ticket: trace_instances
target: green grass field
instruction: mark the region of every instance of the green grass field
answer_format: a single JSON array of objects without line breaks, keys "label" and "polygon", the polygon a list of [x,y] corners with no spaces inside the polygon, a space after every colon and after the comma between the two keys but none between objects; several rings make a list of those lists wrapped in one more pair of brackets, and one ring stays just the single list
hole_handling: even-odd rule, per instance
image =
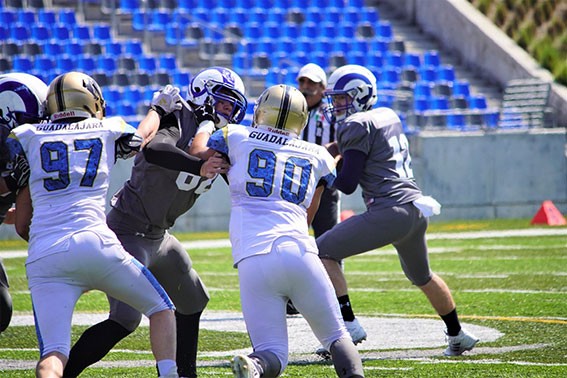
[{"label": "green grass field", "polygon": [[[431,268],[444,278],[453,292],[462,321],[473,326],[486,327],[503,334],[493,341],[479,343],[473,352],[456,358],[442,357],[443,346],[420,348],[413,346],[367,350],[364,343],[370,343],[374,335],[369,331],[368,340],[360,345],[366,377],[567,377],[567,234],[539,236],[515,236],[480,238],[465,238],[461,233],[514,229],[566,230],[565,227],[531,227],[528,220],[511,220],[432,223],[429,230],[432,235],[454,233],[454,237],[431,238],[429,242]],[[425,296],[404,277],[392,247],[347,259],[345,269],[354,310],[359,317],[400,320],[437,319]],[[211,300],[205,311],[233,311],[239,317],[240,306],[236,271],[231,267],[230,248],[190,250],[195,267],[210,290]],[[82,377],[154,377],[155,373],[149,348],[148,327],[140,327],[104,359],[105,366],[87,369]],[[33,377],[33,362],[39,358],[34,326],[10,326],[0,337],[0,377]],[[199,374],[203,377],[232,376],[227,362],[235,350],[251,347],[244,332],[227,332],[202,329],[199,344]],[[31,315],[31,306],[24,266],[24,257],[4,258],[10,282],[15,315]],[[282,376],[293,377],[332,377],[336,375],[331,364],[310,354],[290,356],[292,361]],[[93,291],[83,296],[77,305],[76,312],[104,314],[109,309],[103,293]],[[226,238],[226,233],[177,235],[183,241]],[[0,252],[24,247],[20,241],[0,241]],[[87,326],[73,326],[74,342]],[[290,333],[290,345],[294,343],[294,335]],[[420,339],[419,331],[414,337]]]}]

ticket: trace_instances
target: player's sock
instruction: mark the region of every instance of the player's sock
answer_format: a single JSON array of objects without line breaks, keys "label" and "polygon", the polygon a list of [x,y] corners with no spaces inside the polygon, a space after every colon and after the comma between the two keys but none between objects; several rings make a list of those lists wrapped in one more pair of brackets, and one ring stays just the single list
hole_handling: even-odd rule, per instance
[{"label": "player's sock", "polygon": [[97,362],[103,358],[117,343],[131,332],[113,320],[108,319],[87,329],[81,336],[71,349],[68,362],[65,367],[63,377],[76,377],[86,368],[92,364]]},{"label": "player's sock", "polygon": [[446,325],[447,329],[447,334],[450,336],[456,336],[458,335],[461,328],[461,327],[455,307],[455,309],[449,313],[445,315],[440,315],[440,316]]},{"label": "player's sock", "polygon": [[340,297],[338,297],[338,300],[343,318],[344,321],[353,321],[355,317],[351,307],[350,300],[348,295],[344,295]]},{"label": "player's sock", "polygon": [[196,366],[200,316],[202,312],[189,315],[184,315],[175,311],[177,331],[177,363],[179,376],[192,378],[197,377]]},{"label": "player's sock", "polygon": [[172,360],[166,359],[158,361],[157,360],[157,365],[158,375],[160,376],[164,376],[167,374],[176,366],[176,362]]}]

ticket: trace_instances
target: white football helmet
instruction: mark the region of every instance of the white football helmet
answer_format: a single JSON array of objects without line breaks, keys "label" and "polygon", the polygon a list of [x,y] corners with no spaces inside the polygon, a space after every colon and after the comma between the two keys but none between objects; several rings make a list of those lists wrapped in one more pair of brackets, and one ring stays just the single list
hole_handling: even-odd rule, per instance
[{"label": "white football helmet", "polygon": [[[363,66],[357,65],[345,65],[334,71],[329,78],[328,83],[329,90],[325,92],[329,103],[328,107],[325,110],[325,116],[331,121],[340,121],[352,114],[359,112],[370,110],[377,101],[377,89],[376,78],[372,72]],[[347,96],[347,100],[346,105],[337,107],[333,101],[333,96]],[[337,112],[341,112],[340,116]]]},{"label": "white football helmet", "polygon": [[93,117],[101,120],[105,115],[105,104],[100,87],[93,78],[83,73],[77,72],[70,72],[58,76],[51,82],[48,89],[47,102],[47,111],[52,121],[68,118],[86,118]]},{"label": "white football helmet", "polygon": [[247,101],[245,97],[245,88],[242,79],[233,71],[229,69],[221,67],[211,67],[203,70],[192,78],[188,91],[188,100],[198,107],[208,102],[214,106],[219,100],[229,101],[233,106],[232,113],[228,115],[217,113],[217,120],[216,124],[217,128],[223,127],[228,123],[239,124],[243,120],[246,113],[247,105]]},{"label": "white football helmet", "polygon": [[4,129],[3,133],[7,133],[15,127],[25,123],[37,123],[45,118],[46,104],[45,105],[48,88],[44,82],[35,76],[25,73],[8,73],[0,75],[0,126]]}]

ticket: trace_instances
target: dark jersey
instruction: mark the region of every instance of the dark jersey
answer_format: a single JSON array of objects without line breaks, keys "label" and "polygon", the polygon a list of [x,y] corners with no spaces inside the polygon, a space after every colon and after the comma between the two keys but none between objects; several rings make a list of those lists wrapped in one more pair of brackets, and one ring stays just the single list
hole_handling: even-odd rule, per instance
[{"label": "dark jersey", "polygon": [[[164,168],[148,162],[142,152],[136,156],[130,179],[124,185],[114,196],[111,203],[112,207],[144,224],[163,229],[167,229],[173,226],[176,219],[191,208],[199,196],[211,187],[213,180],[189,173]],[[187,151],[196,133],[198,126],[192,111],[184,107],[182,109],[164,117],[160,123],[160,127],[155,137],[148,145],[155,143],[169,143]]]},{"label": "dark jersey", "polygon": [[387,108],[378,108],[371,111],[356,113],[350,116],[337,127],[337,140],[340,154],[348,150],[359,150],[367,156],[359,182],[365,202],[371,201],[375,206],[386,207],[408,203],[420,197],[421,192],[415,181],[411,167],[411,158],[409,152],[408,140],[403,132],[402,124],[395,112]]}]

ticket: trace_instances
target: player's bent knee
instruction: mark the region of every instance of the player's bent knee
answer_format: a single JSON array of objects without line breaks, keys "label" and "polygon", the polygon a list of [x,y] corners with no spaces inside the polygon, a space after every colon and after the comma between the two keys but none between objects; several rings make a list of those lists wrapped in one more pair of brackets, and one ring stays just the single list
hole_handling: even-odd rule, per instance
[{"label": "player's bent knee", "polygon": [[351,336],[344,336],[334,342],[329,349],[331,354],[335,369],[339,377],[344,378],[349,378],[364,377],[361,360],[357,350],[350,337]]},{"label": "player's bent knee", "polygon": [[141,313],[137,313],[137,315],[133,314],[132,314],[128,316],[111,316],[110,319],[116,322],[130,333],[134,331],[139,325],[141,321],[142,317]]}]

